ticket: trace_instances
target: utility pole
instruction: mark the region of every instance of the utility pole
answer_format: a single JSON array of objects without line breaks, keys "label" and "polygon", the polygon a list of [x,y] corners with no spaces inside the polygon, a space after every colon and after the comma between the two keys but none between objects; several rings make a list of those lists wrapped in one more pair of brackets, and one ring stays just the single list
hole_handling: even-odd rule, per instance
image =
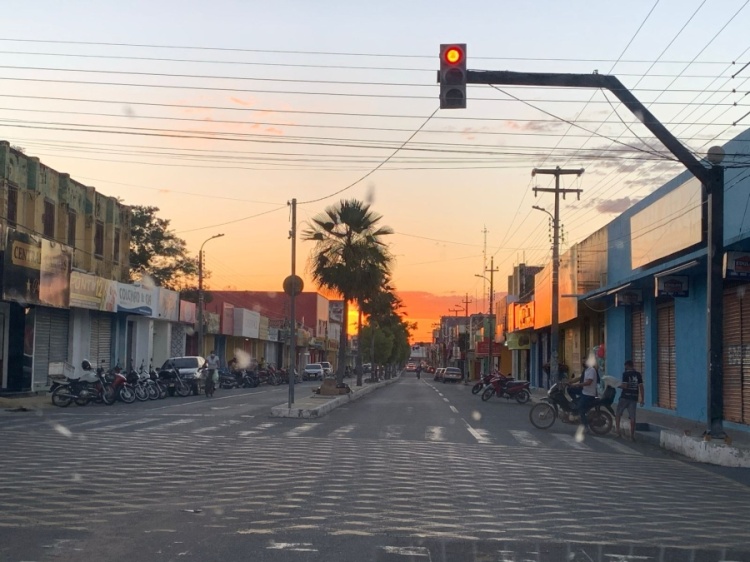
[{"label": "utility pole", "polygon": [[203,269],[204,254],[203,249],[206,243],[216,238],[223,237],[223,233],[212,236],[205,240],[202,244],[199,251],[198,276],[198,312],[197,316],[198,322],[198,349],[197,354],[203,357],[204,353],[203,344],[204,346],[204,298],[203,275]]},{"label": "utility pole", "polygon": [[[468,293],[466,293],[464,301],[461,302],[464,306],[466,327],[465,325],[465,344],[466,349],[465,351],[467,357],[470,344],[470,337],[469,314],[469,310],[468,305],[474,302],[468,298]],[[468,384],[469,377],[468,366],[468,361],[464,358],[464,384]]]},{"label": "utility pole", "polygon": [[491,265],[490,269],[485,271],[489,271],[490,275],[489,311],[489,338],[488,361],[488,373],[492,373],[493,362],[494,332],[494,273],[500,269],[494,268],[494,255],[491,259]]},{"label": "utility pole", "polygon": [[[485,225],[483,229],[484,242],[483,247],[483,266],[482,268],[485,272],[487,268],[487,259],[486,261],[487,253],[487,236],[488,230]],[[482,296],[483,294],[483,306],[486,306],[487,301],[486,300],[487,290],[486,279],[483,279]]]},{"label": "utility pole", "polygon": [[582,189],[572,189],[560,188],[560,175],[573,175],[580,176],[585,169],[561,169],[559,166],[553,169],[533,169],[532,176],[541,175],[555,175],[555,188],[549,188],[533,187],[535,198],[539,192],[547,192],[554,193],[553,236],[552,274],[551,318],[550,357],[550,384],[556,384],[559,379],[558,359],[559,337],[559,248],[560,238],[559,201],[561,193],[564,197],[569,193],[575,193],[579,200]]},{"label": "utility pole", "polygon": [[[297,339],[296,320],[296,308],[295,304],[296,298],[296,287],[291,291],[290,298],[290,312],[291,328],[290,327],[289,375],[288,407],[291,409],[294,399],[294,394],[296,378],[296,343]],[[291,241],[291,273],[292,279],[296,279],[296,211],[297,201],[294,197],[291,201],[291,226],[289,234]]]}]

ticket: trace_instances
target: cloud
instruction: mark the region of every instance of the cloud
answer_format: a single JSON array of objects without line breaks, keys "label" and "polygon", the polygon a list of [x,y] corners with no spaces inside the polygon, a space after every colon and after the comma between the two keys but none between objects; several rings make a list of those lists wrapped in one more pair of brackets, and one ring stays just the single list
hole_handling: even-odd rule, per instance
[{"label": "cloud", "polygon": [[255,103],[255,102],[251,100],[244,100],[240,98],[236,97],[230,97],[229,100],[234,103],[241,106],[250,107],[256,104]]},{"label": "cloud", "polygon": [[568,126],[567,123],[557,121],[553,122],[543,121],[507,121],[504,125],[508,128],[521,131],[542,132],[552,132],[557,131]]},{"label": "cloud", "polygon": [[639,201],[642,197],[630,197],[628,196],[614,199],[596,199],[594,206],[597,211],[604,214],[619,214],[623,212]]}]

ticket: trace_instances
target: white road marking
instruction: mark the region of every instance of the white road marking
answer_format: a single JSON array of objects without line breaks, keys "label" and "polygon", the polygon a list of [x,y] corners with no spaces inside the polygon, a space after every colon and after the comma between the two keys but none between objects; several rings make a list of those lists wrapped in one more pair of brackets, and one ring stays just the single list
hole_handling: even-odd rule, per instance
[{"label": "white road marking", "polygon": [[143,418],[145,419],[136,420],[128,422],[121,422],[114,424],[96,427],[92,428],[91,431],[104,431],[112,429],[117,429],[136,425],[140,425],[153,422],[158,420],[158,418]]},{"label": "white road marking", "polygon": [[402,426],[394,425],[387,425],[383,434],[384,438],[389,439],[398,439],[401,435],[403,428]]},{"label": "white road marking", "polygon": [[624,444],[617,441],[611,440],[607,440],[606,445],[613,448],[622,453],[630,455],[643,455],[640,452]]},{"label": "white road marking", "polygon": [[432,441],[445,441],[443,433],[445,428],[438,426],[427,426],[425,433],[425,439]]},{"label": "white road marking", "polygon": [[192,433],[199,434],[220,429],[220,426],[207,426],[209,427],[205,427],[194,430]]},{"label": "white road marking", "polygon": [[458,414],[458,410],[455,406],[451,405],[450,408],[455,414]]},{"label": "white road marking", "polygon": [[305,423],[289,431],[284,434],[285,437],[298,437],[308,431],[312,430],[317,424],[311,423]]},{"label": "white road marking", "polygon": [[347,434],[353,431],[357,427],[354,425],[345,425],[333,431],[329,436],[329,437],[338,439],[347,437]]},{"label": "white road marking", "polygon": [[266,549],[275,550],[283,550],[301,552],[317,552],[318,550],[312,547],[312,543],[278,543],[275,541],[271,541],[269,545]]},{"label": "white road marking", "polygon": [[[199,421],[197,418],[179,418],[181,419],[174,420],[160,425],[153,428],[154,429],[161,429],[174,426],[182,425]],[[136,431],[147,431],[151,428],[142,428]]]},{"label": "white road marking", "polygon": [[406,547],[388,546],[384,546],[383,549],[386,553],[405,556],[425,557],[430,558],[429,550],[425,547]]},{"label": "white road marking", "polygon": [[239,437],[246,437],[256,435],[269,429],[279,424],[275,422],[265,422],[260,424],[254,429],[245,431],[239,432]]},{"label": "white road marking", "polygon": [[491,442],[488,431],[483,429],[476,429],[467,424],[467,429],[476,439],[478,443],[483,444],[490,444]]},{"label": "white road marking", "polygon": [[563,434],[553,433],[552,436],[560,441],[566,445],[572,448],[579,450],[592,450],[588,446],[580,442],[576,441],[574,436]]},{"label": "white road marking", "polygon": [[521,445],[531,447],[538,447],[541,443],[533,437],[531,433],[527,431],[517,430],[509,430],[509,432]]},{"label": "white road marking", "polygon": [[443,399],[445,402],[449,402],[449,399],[444,397]]}]

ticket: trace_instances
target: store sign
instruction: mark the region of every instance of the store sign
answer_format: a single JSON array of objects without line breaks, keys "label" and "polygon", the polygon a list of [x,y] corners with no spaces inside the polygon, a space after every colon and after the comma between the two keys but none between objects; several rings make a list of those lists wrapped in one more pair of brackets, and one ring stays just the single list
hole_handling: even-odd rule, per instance
[{"label": "store sign", "polygon": [[[487,356],[490,348],[489,345],[489,341],[486,340],[477,342],[476,347],[476,352],[477,356]],[[492,352],[494,356],[500,355],[502,345],[496,342],[493,342]]]},{"label": "store sign", "polygon": [[616,293],[615,296],[615,300],[616,306],[627,306],[638,305],[643,302],[642,291],[641,289],[627,289]]},{"label": "store sign", "polygon": [[196,304],[188,301],[181,300],[179,304],[179,321],[185,323],[191,324],[195,324],[197,320],[197,309]]},{"label": "store sign", "polygon": [[726,252],[724,258],[724,275],[726,279],[746,279],[750,278],[750,253],[744,252]]},{"label": "store sign", "polygon": [[513,327],[514,331],[533,328],[534,324],[534,307],[535,303],[533,301],[528,303],[515,303],[512,305],[514,309],[514,323]]},{"label": "store sign", "polygon": [[234,331],[233,335],[242,337],[258,339],[259,337],[260,319],[260,313],[241,308],[234,308]]},{"label": "store sign", "polygon": [[259,339],[265,341],[269,341],[269,321],[268,317],[262,316],[261,315],[259,325]]},{"label": "store sign", "polygon": [[656,296],[687,297],[689,296],[689,276],[665,276],[657,278],[656,289]]},{"label": "store sign", "polygon": [[179,294],[178,292],[162,288],[158,288],[159,305],[158,314],[158,318],[171,321],[178,321],[179,317]]},{"label": "store sign", "polygon": [[275,327],[269,327],[268,332],[268,339],[273,342],[282,341],[281,336],[280,329]]},{"label": "store sign", "polygon": [[234,314],[235,310],[233,305],[225,303],[222,304],[221,334],[228,335],[234,335]]},{"label": "store sign", "polygon": [[71,249],[61,244],[25,233],[9,229],[5,246],[3,269],[3,299],[26,304],[39,304],[53,307],[68,308],[70,300],[70,279],[72,259]]},{"label": "store sign", "polygon": [[220,317],[218,313],[206,312],[204,315],[205,329],[206,333],[211,334],[220,334]]},{"label": "store sign", "polygon": [[117,283],[117,311],[123,313],[150,316],[154,316],[155,296],[155,290],[146,288],[139,286],[122,283]]},{"label": "store sign", "polygon": [[531,343],[531,333],[526,333],[513,332],[507,334],[506,341],[506,345],[508,349],[515,350],[525,350],[530,349]]},{"label": "store sign", "polygon": [[344,305],[343,301],[329,301],[329,321],[335,323],[343,323],[343,315]]},{"label": "store sign", "polygon": [[100,277],[80,272],[72,271],[70,278],[70,307],[111,312],[116,311],[117,297],[117,283]]}]

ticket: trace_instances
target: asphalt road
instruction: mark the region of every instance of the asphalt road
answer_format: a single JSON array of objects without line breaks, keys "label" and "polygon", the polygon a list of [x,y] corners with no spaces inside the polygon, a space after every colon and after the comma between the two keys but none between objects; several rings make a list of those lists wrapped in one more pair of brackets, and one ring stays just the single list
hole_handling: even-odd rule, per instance
[{"label": "asphalt road", "polygon": [[[215,398],[191,397],[108,407],[96,405],[20,413],[0,412],[0,561],[64,561],[360,561],[399,562],[496,561],[750,561],[750,494],[745,471],[712,470],[675,458],[650,445],[597,437],[576,442],[575,427],[557,422],[550,430],[536,430],[528,421],[529,406],[494,398],[485,404],[466,387],[407,377],[318,420],[270,419],[270,406],[285,402],[287,387],[217,391]],[[314,383],[304,383],[298,392],[305,393]]]}]

